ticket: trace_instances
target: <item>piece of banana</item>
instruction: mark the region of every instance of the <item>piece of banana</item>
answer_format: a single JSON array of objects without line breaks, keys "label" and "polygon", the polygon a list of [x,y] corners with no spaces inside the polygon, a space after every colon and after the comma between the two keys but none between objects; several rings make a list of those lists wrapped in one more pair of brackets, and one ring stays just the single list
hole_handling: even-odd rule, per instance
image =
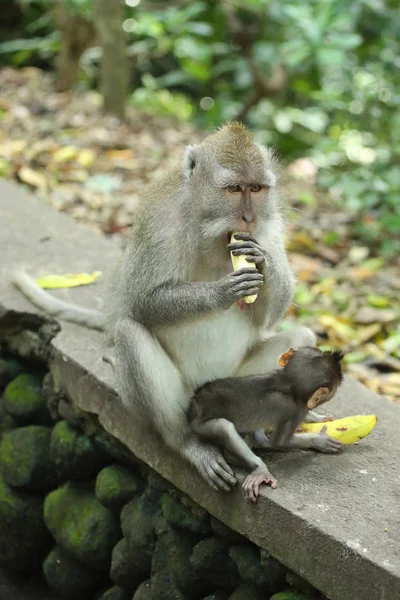
[{"label": "piece of banana", "polygon": [[[234,256],[231,251],[231,259],[234,271],[238,270],[245,267],[250,267],[253,265],[246,261],[246,255]],[[253,295],[242,298],[246,304],[252,303],[257,299],[257,294]],[[235,239],[235,234],[241,232],[236,232],[231,235],[230,243],[234,243],[240,241]]]},{"label": "piece of banana", "polygon": [[339,440],[347,445],[357,442],[367,436],[374,428],[378,418],[374,415],[356,415],[328,422],[316,423],[303,423],[299,432],[302,433],[319,433],[325,425],[327,427],[326,434],[335,439]]}]

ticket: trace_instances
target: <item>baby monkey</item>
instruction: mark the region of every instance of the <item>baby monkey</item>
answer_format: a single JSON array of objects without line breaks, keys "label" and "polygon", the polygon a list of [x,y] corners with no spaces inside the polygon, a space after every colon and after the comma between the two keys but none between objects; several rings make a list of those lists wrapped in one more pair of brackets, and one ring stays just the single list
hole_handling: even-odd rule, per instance
[{"label": "baby monkey", "polygon": [[188,416],[191,428],[200,438],[213,442],[242,460],[252,471],[243,483],[245,497],[255,502],[259,492],[259,485],[265,483],[276,489],[277,482],[261,458],[255,455],[240,434],[248,434],[273,428],[270,440],[265,437],[264,447],[288,449],[293,435],[310,410],[331,399],[335,394],[343,378],[340,362],[344,355],[339,351],[322,351],[314,347],[302,347],[296,350],[291,348],[278,359],[279,368],[264,375],[237,377],[230,377],[209,382],[197,389],[191,401]]}]

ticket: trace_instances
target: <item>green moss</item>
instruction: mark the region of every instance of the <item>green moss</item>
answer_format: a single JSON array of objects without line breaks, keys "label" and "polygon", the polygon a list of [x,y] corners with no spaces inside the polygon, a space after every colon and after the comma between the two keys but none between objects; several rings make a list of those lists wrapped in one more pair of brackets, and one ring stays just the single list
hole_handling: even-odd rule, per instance
[{"label": "green moss", "polygon": [[161,506],[162,512],[165,518],[171,525],[197,533],[205,535],[211,532],[211,529],[209,515],[199,507],[196,509],[185,505],[172,493],[165,493],[161,498]]},{"label": "green moss", "polygon": [[288,591],[283,591],[273,595],[270,599],[271,600],[310,600],[309,596],[306,595],[300,592],[298,592],[294,590],[286,590]]},{"label": "green moss", "polygon": [[8,383],[23,371],[23,367],[14,359],[4,360],[6,359],[0,359],[0,393],[2,392]]},{"label": "green moss", "polygon": [[67,485],[50,493],[46,498],[44,508],[45,523],[57,542],[69,553],[84,564],[92,568],[101,570],[108,569],[113,548],[121,536],[118,520],[114,514],[103,506],[92,493],[85,489],[80,489]]},{"label": "green moss", "polygon": [[110,460],[107,454],[100,450],[91,438],[83,434],[78,430],[70,425],[67,421],[62,420],[55,425],[52,432],[50,444],[50,450],[55,467],[58,474],[61,479],[75,479],[77,480],[88,479],[95,476],[101,468],[105,466]]},{"label": "green moss", "polygon": [[138,493],[142,491],[144,484],[142,479],[123,466],[115,464],[101,470],[98,475],[96,481],[96,487],[95,492],[98,499],[102,504],[111,510],[120,511],[124,505],[134,497]]},{"label": "green moss", "polygon": [[21,425],[34,423],[39,424],[45,423],[49,421],[49,416],[46,404],[46,399],[42,391],[42,379],[34,375],[28,374],[20,374],[8,384],[4,392],[3,401],[5,410],[18,421]]},{"label": "green moss", "polygon": [[121,587],[115,586],[114,586],[103,593],[99,599],[100,600],[132,600],[132,594],[128,593],[127,591],[122,589]]},{"label": "green moss", "polygon": [[0,474],[0,563],[9,573],[32,573],[40,570],[41,564],[51,545],[51,538],[45,526],[43,518],[43,500],[41,496],[13,489],[8,486]]},{"label": "green moss", "polygon": [[46,490],[53,488],[58,481],[49,451],[51,430],[43,426],[32,425],[25,427],[21,427],[4,434],[0,446],[0,466],[5,479],[8,484],[15,487],[29,487],[33,489]]}]

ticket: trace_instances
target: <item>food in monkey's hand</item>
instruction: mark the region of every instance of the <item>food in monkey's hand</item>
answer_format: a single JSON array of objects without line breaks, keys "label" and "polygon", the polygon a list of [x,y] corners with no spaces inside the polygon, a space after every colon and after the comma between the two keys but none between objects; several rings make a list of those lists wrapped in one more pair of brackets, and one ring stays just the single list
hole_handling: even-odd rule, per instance
[{"label": "food in monkey's hand", "polygon": [[357,415],[331,421],[327,423],[302,423],[298,430],[301,433],[318,433],[322,432],[334,439],[340,440],[343,444],[348,445],[359,441],[367,436],[375,427],[378,418],[374,415]]},{"label": "food in monkey's hand", "polygon": [[[241,255],[235,256],[231,251],[231,259],[234,271],[236,271],[242,268],[248,267],[253,265],[246,260],[247,256],[245,255]],[[246,304],[254,303],[257,297],[257,293],[253,295],[244,297],[243,300]],[[231,235],[230,242],[233,243],[239,241],[235,237],[236,233],[240,233],[241,232],[236,232]]]}]

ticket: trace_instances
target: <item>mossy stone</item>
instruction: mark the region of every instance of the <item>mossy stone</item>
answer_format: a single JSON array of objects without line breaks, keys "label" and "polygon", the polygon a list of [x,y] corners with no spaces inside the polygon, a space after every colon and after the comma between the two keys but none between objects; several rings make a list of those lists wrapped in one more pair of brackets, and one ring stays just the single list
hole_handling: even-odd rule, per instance
[{"label": "mossy stone", "polygon": [[55,590],[60,596],[70,598],[81,598],[86,600],[89,594],[99,588],[101,584],[98,572],[89,569],[75,560],[63,550],[60,546],[56,546],[48,555],[43,564],[43,570],[45,578],[49,587]]},{"label": "mossy stone", "polygon": [[[315,588],[307,581],[297,574],[289,570],[286,575],[286,581],[290,588],[294,588],[297,592],[297,590],[310,597],[310,599],[317,600],[321,599],[321,593]],[[281,588],[286,586],[282,585]]]},{"label": "mossy stone", "polygon": [[34,573],[40,570],[42,561],[50,549],[52,542],[51,537],[45,526],[43,518],[43,498],[37,494],[13,489],[6,484],[4,479],[0,474],[0,563],[8,573]]},{"label": "mossy stone", "polygon": [[244,536],[237,532],[231,529],[221,521],[214,517],[215,516],[210,516],[210,520],[211,528],[215,535],[222,537],[232,544],[243,544],[248,540]]},{"label": "mossy stone", "polygon": [[113,587],[107,590],[100,596],[98,600],[132,600],[132,594],[131,594],[122,588],[117,586],[113,586]]},{"label": "mossy stone", "polygon": [[103,505],[112,510],[119,512],[125,504],[131,500],[134,496],[143,490],[144,486],[144,481],[137,475],[133,473],[127,468],[121,465],[115,464],[104,468],[97,474],[95,493],[97,498]]},{"label": "mossy stone", "polygon": [[260,549],[254,544],[249,543],[233,546],[229,549],[229,554],[236,564],[240,575],[245,582],[253,583],[265,592],[271,594],[275,593],[284,587],[285,581],[286,569],[277,561],[271,557],[270,568],[266,568],[265,564],[261,564]]},{"label": "mossy stone", "polygon": [[161,513],[161,510],[157,502],[147,496],[146,492],[140,496],[135,498],[130,502],[124,506],[121,512],[121,525],[124,537],[128,544],[130,557],[134,564],[146,573],[150,573],[151,562],[156,540],[155,524]]},{"label": "mossy stone", "polygon": [[164,544],[160,542],[156,544],[152,559],[151,580],[151,596],[152,600],[189,600],[193,598],[193,594],[187,595],[182,591],[179,588],[173,574],[170,569],[169,566],[168,556]]},{"label": "mossy stone", "polygon": [[96,476],[99,470],[110,462],[110,457],[100,449],[95,443],[92,438],[83,434],[77,429],[71,426],[66,420],[62,420],[55,425],[52,432],[50,444],[50,451],[57,473],[61,479],[84,480]]},{"label": "mossy stone", "polygon": [[42,391],[42,379],[36,375],[28,374],[20,374],[15,378],[6,386],[3,397],[4,409],[22,425],[48,423],[50,419],[46,403],[46,398]]},{"label": "mossy stone", "polygon": [[6,412],[4,408],[3,400],[4,399],[0,398],[0,441],[2,438],[4,433],[13,429],[17,427],[18,425],[17,421],[10,415]]},{"label": "mossy stone", "polygon": [[190,561],[192,567],[198,576],[202,577],[209,582],[212,588],[221,588],[229,590],[233,590],[242,582],[238,572],[236,565],[229,555],[229,546],[226,541],[216,537],[210,537],[200,541],[200,542],[194,546]]},{"label": "mossy stone", "polygon": [[176,496],[174,492],[170,492],[162,495],[161,500],[161,506],[162,512],[167,522],[176,527],[188,530],[198,534],[205,535],[211,533],[210,517],[206,511],[200,507],[189,503],[185,503]]},{"label": "mossy stone", "polygon": [[285,590],[287,591],[282,591],[275,594],[269,599],[271,600],[310,600],[310,597],[300,592],[298,592],[294,590]]},{"label": "mossy stone", "polygon": [[203,598],[201,599],[204,600],[228,600],[228,596],[226,592],[219,590],[210,594]]},{"label": "mossy stone", "polygon": [[151,587],[151,580],[146,580],[148,581],[143,582],[138,588],[135,593],[132,600],[153,600],[152,592]]},{"label": "mossy stone", "polygon": [[51,429],[43,426],[32,425],[15,429],[4,434],[0,446],[0,466],[6,483],[14,487],[26,487],[39,490],[48,490],[56,487],[58,480],[50,454],[50,443]]},{"label": "mossy stone", "polygon": [[103,506],[91,492],[85,489],[80,489],[67,485],[51,492],[46,498],[44,506],[44,515],[45,523],[57,542],[69,553],[88,567],[100,570],[109,569],[112,549],[121,537],[119,523],[115,515]]},{"label": "mossy stone", "polygon": [[12,380],[16,377],[23,372],[23,366],[14,359],[4,359],[0,358],[0,395],[11,380]]},{"label": "mossy stone", "polygon": [[137,567],[132,561],[129,552],[128,544],[125,539],[121,539],[114,548],[112,552],[110,575],[111,578],[115,584],[129,591],[132,595],[139,585],[146,577],[146,573]]},{"label": "mossy stone", "polygon": [[254,584],[248,583],[243,583],[229,596],[229,600],[266,600],[265,594],[258,588]]}]

